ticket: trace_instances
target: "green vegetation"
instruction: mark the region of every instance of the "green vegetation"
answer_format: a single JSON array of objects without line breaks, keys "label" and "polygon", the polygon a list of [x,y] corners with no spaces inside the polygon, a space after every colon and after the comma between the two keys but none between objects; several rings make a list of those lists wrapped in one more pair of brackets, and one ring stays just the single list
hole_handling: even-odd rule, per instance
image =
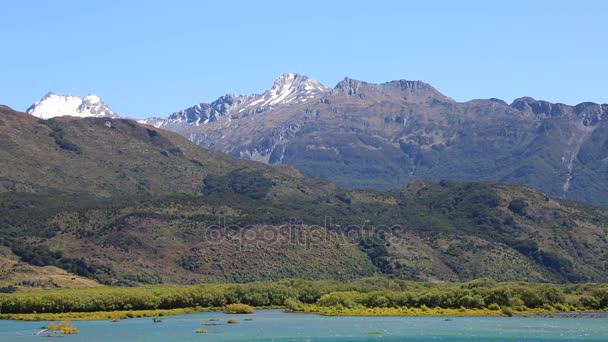
[{"label": "green vegetation", "polygon": [[194,332],[199,333],[207,333],[207,330],[202,328],[199,328]]},{"label": "green vegetation", "polygon": [[[379,273],[400,279],[465,281],[486,276],[502,281],[573,282],[608,281],[608,277],[603,270],[608,259],[607,211],[589,206],[546,200],[543,193],[521,187],[480,183],[456,183],[444,181],[439,184],[415,183],[405,189],[388,193],[354,191],[346,193],[349,201],[339,198],[332,192],[313,200],[295,195],[283,201],[273,201],[274,194],[258,200],[232,192],[201,196],[133,197],[101,199],[84,195],[0,194],[0,241],[24,262],[39,266],[52,265],[108,285],[132,286],[168,282],[240,282],[299,277],[310,279],[330,279],[350,280]],[[521,213],[515,213],[521,206],[513,206],[525,197],[527,205]],[[264,233],[272,232],[273,240],[265,241]],[[287,264],[277,255],[281,255],[293,261]],[[313,234],[321,234],[322,239],[314,239]],[[22,289],[18,283],[7,283],[13,286]],[[295,217],[299,222],[295,226],[291,223]],[[250,255],[243,259],[243,249]],[[222,269],[212,266],[219,263]]]},{"label": "green vegetation", "polygon": [[17,291],[17,287],[12,285],[11,285],[4,287],[0,287],[0,293],[13,293]]},{"label": "green vegetation", "polygon": [[272,182],[263,176],[262,172],[258,171],[253,171],[237,170],[224,175],[208,175],[203,181],[204,186],[202,190],[206,195],[231,193],[238,194],[254,199],[260,199],[264,198],[272,186]]},{"label": "green vegetation", "polygon": [[62,334],[77,334],[77,328],[76,328],[72,325],[70,321],[63,321],[57,324],[53,323],[51,323],[45,328],[51,331],[58,331]]},{"label": "green vegetation", "polygon": [[[393,283],[390,289],[363,291],[341,291],[324,294],[312,305],[293,300],[286,303],[291,312],[312,312],[327,315],[494,315],[499,314],[509,316],[517,314],[524,314],[598,310],[608,310],[608,306],[599,304],[608,293],[608,287],[603,284],[592,284],[564,286],[544,284],[497,283],[482,285],[477,281],[463,284],[444,283],[432,284],[405,284]],[[589,302],[589,296],[595,298]]]},{"label": "green vegetation", "polygon": [[65,138],[63,130],[57,122],[56,120],[52,119],[46,120],[39,120],[39,123],[43,124],[50,128],[51,132],[50,131],[49,136],[53,138],[55,142],[61,149],[79,154],[81,153],[80,147],[73,143],[69,139]]},{"label": "green vegetation", "polygon": [[70,320],[109,320],[113,322],[118,322],[123,319],[177,315],[215,310],[215,308],[202,308],[184,308],[164,310],[165,309],[145,310],[129,310],[107,311],[83,312],[48,313],[7,314],[0,314],[0,319],[31,321],[47,321]]},{"label": "green vegetation", "polygon": [[[80,319],[84,318],[105,319],[111,318],[142,317],[141,312],[153,315],[157,309],[156,315],[187,312],[178,309],[188,309],[192,312],[225,307],[227,313],[250,313],[250,307],[285,306],[292,312],[312,312],[327,315],[438,315],[457,314],[492,315],[501,314],[506,315],[564,311],[608,310],[608,286],[604,284],[561,285],[522,283],[498,283],[484,279],[463,283],[423,283],[381,278],[369,278],[351,282],[288,280],[261,283],[178,286],[152,286],[137,288],[116,288],[106,287],[91,289],[55,290],[0,295],[1,319],[46,319],[50,317]],[[125,313],[126,309],[126,315],[112,315],[113,311]]]},{"label": "green vegetation", "polygon": [[368,239],[361,239],[358,244],[361,249],[368,255],[372,262],[382,273],[387,274],[391,274],[395,272],[389,262],[389,254],[386,245],[387,243],[382,236],[374,236]]},{"label": "green vegetation", "polygon": [[6,245],[9,246],[14,254],[20,257],[20,260],[35,266],[47,266],[49,265],[56,266],[83,277],[91,277],[96,272],[96,268],[86,264],[82,258],[70,258],[64,257],[62,251],[50,251],[45,245],[35,249],[27,248],[17,242],[7,242]]},{"label": "green vegetation", "polygon": [[224,312],[228,314],[250,314],[254,312],[254,308],[252,306],[245,304],[236,303],[234,304],[230,304],[226,305]]},{"label": "green vegetation", "polygon": [[512,200],[509,204],[508,209],[515,213],[520,215],[524,215],[525,213],[524,211],[528,204],[525,200],[517,198],[517,199]]}]

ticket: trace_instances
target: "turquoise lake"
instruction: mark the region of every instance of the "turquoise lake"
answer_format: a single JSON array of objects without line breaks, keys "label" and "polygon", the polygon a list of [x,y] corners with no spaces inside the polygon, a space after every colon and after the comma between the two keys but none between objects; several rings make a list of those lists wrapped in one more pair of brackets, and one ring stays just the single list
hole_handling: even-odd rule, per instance
[{"label": "turquoise lake", "polygon": [[[251,315],[230,315],[216,312],[162,317],[161,323],[155,323],[149,318],[123,320],[119,322],[101,321],[76,321],[72,323],[78,328],[78,335],[61,335],[63,341],[242,341],[445,341],[568,341],[572,340],[593,341],[608,341],[608,318],[520,317],[329,317],[307,314],[286,314],[279,310],[260,310]],[[0,321],[0,341],[44,341],[49,339],[42,335],[34,335],[45,322]],[[221,319],[217,322],[209,322],[209,326],[200,325],[213,317]],[[235,318],[240,321],[236,324],[225,324],[228,318]],[[199,328],[207,329],[208,334],[198,334],[194,332]],[[248,317],[253,318],[250,322],[244,319]]]}]

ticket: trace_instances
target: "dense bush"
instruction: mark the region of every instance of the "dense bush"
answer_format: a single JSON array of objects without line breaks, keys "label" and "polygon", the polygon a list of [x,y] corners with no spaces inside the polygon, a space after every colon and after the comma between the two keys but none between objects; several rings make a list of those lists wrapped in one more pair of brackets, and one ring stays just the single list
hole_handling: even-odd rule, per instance
[{"label": "dense bush", "polygon": [[253,313],[254,310],[252,306],[246,304],[234,303],[236,304],[232,304],[226,305],[224,312],[228,314],[248,314]]},{"label": "dense bush", "polygon": [[[568,298],[564,293],[564,286],[543,284],[521,284],[482,282],[460,283],[418,283],[382,278],[371,278],[350,282],[290,280],[244,284],[218,284],[179,286],[159,285],[136,288],[116,288],[110,287],[38,291],[6,294],[0,294],[0,313],[94,312],[98,311],[167,309],[202,307],[226,308],[230,313],[249,312],[252,306],[273,306],[286,305],[291,311],[302,311],[308,304],[324,308],[354,309],[359,308],[434,308],[457,309],[462,308],[500,310],[528,308],[563,308],[574,306],[581,310],[608,308],[608,288],[601,285],[587,284],[569,288]],[[318,291],[313,295],[309,294],[312,287]]]},{"label": "dense bush", "polygon": [[0,287],[0,293],[13,293],[17,291],[17,287],[13,286],[14,285],[10,285],[5,287]]},{"label": "dense bush", "polygon": [[525,200],[521,199],[514,199],[509,203],[508,208],[510,210],[515,213],[520,215],[524,215],[525,213],[525,209],[528,205],[528,204]]},{"label": "dense bush", "polygon": [[394,272],[394,271],[387,258],[388,254],[388,250],[386,248],[386,242],[380,237],[373,237],[369,238],[364,238],[359,242],[359,246],[370,258],[373,264],[380,269],[382,273],[386,274],[390,274]]},{"label": "dense bush", "polygon": [[20,257],[21,261],[37,266],[56,266],[78,275],[85,277],[92,277],[96,271],[96,267],[89,265],[82,259],[64,257],[62,251],[51,251],[45,246],[38,246],[34,247],[30,246],[25,246],[13,243],[10,246],[14,254]]},{"label": "dense bush", "polygon": [[234,171],[224,175],[208,175],[203,181],[203,187],[202,191],[207,195],[229,193],[236,193],[254,199],[263,199],[272,186],[272,181],[264,177],[261,171]]}]

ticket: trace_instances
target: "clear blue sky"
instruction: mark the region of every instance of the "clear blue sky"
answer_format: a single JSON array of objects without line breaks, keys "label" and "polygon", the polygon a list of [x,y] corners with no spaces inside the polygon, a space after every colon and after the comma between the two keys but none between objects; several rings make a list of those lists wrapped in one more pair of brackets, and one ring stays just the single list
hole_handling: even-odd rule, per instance
[{"label": "clear blue sky", "polygon": [[211,101],[228,92],[239,94],[259,93],[270,87],[276,78],[286,72],[302,73],[332,87],[345,76],[372,82],[383,82],[395,79],[424,80],[458,101],[496,97],[509,101],[524,95],[556,102],[573,104],[585,101],[608,103],[608,1],[468,1],[328,1],[214,1],[114,1],[20,0],[3,2],[0,24],[0,102],[22,111],[49,91],[80,96],[94,92],[119,114],[133,117],[162,116],[197,103]]}]

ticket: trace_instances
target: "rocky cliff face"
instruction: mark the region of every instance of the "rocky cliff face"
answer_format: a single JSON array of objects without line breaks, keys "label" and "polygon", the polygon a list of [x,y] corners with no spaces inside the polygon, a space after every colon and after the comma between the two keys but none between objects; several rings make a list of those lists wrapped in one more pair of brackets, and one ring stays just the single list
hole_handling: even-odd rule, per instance
[{"label": "rocky cliff face", "polygon": [[357,96],[363,99],[369,96],[382,96],[392,92],[397,92],[410,102],[417,100],[422,100],[429,97],[441,98],[445,100],[452,100],[445,97],[434,88],[428,84],[420,81],[399,80],[378,84],[369,83],[353,79],[346,77],[344,80],[339,82],[331,92],[332,95],[344,94],[348,96]]}]

